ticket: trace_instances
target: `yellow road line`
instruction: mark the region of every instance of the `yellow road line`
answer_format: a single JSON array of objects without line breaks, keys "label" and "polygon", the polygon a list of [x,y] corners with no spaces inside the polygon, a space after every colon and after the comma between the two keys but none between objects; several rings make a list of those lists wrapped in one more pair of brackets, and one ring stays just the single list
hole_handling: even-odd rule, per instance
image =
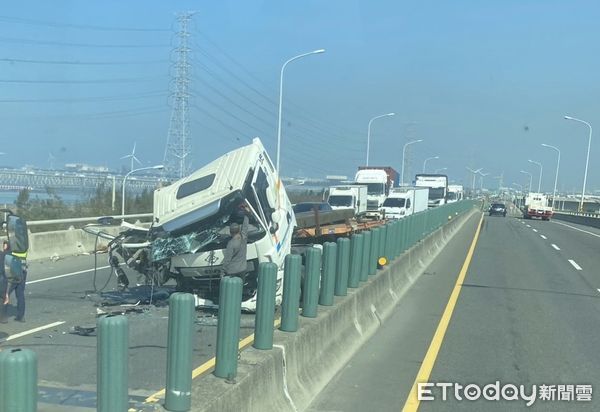
[{"label": "yellow road line", "polygon": [[[203,375],[214,368],[217,359],[213,357],[192,371],[192,380]],[[159,402],[161,398],[164,398],[165,394],[165,387],[159,391],[146,398],[144,402],[150,403],[154,403]],[[239,350],[243,350],[249,346],[254,342],[254,334],[252,334],[240,340],[238,346]],[[279,318],[274,320],[274,327],[277,328],[281,325],[281,319]]]},{"label": "yellow road line", "polygon": [[427,351],[403,409],[403,412],[414,412],[418,410],[420,402],[417,398],[417,385],[428,381],[433,368],[447,329],[462,287],[463,282],[469,267],[477,242],[483,220],[483,213],[482,215],[475,234],[458,277],[446,307],[443,313],[433,338]]}]

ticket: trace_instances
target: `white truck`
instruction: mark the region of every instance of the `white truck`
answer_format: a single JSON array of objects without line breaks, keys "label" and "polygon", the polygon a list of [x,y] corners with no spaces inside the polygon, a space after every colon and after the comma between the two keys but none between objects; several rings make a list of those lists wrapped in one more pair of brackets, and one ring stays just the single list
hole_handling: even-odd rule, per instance
[{"label": "white truck", "polygon": [[341,185],[337,186],[330,186],[327,201],[334,210],[341,209],[353,209],[356,215],[363,214],[367,209],[367,186],[357,185]]},{"label": "white truck", "polygon": [[548,199],[546,195],[542,193],[530,192],[532,193],[528,193],[524,200],[524,204],[523,211],[525,219],[530,219],[534,217],[538,217],[545,221],[549,220],[553,215],[553,210],[551,206],[548,206]]},{"label": "white truck", "polygon": [[462,185],[448,185],[448,192],[447,203],[452,203],[457,202],[463,200],[464,196],[464,189]]},{"label": "white truck", "polygon": [[224,273],[222,264],[227,243],[230,238],[229,227],[232,222],[241,223],[245,214],[249,219],[247,238],[247,273],[244,280],[242,296],[242,309],[251,312],[256,311],[256,300],[258,265],[262,262],[273,262],[278,266],[277,289],[277,303],[281,302],[284,258],[291,250],[292,238],[296,221],[291,203],[282,184],[278,184],[276,171],[260,140],[256,137],[251,144],[229,152],[188,176],[154,192],[154,202],[153,223],[150,229],[132,227],[109,244],[110,259],[121,257],[131,267],[142,274],[154,284],[163,284],[170,279],[175,279],[178,289],[196,294],[196,307],[218,307],[220,280]]},{"label": "white truck", "polygon": [[360,166],[355,176],[355,184],[367,186],[367,211],[374,211],[378,213],[383,203],[387,197],[391,188],[398,183],[398,173],[392,167],[378,167]]},{"label": "white truck", "polygon": [[383,209],[386,218],[395,219],[399,219],[428,209],[428,201],[429,189],[424,187],[407,187],[392,188],[390,194],[383,204]]},{"label": "white truck", "polygon": [[446,175],[436,174],[417,174],[415,177],[415,186],[420,187],[429,187],[429,198],[428,207],[435,207],[443,205],[447,203],[448,189],[448,178]]}]

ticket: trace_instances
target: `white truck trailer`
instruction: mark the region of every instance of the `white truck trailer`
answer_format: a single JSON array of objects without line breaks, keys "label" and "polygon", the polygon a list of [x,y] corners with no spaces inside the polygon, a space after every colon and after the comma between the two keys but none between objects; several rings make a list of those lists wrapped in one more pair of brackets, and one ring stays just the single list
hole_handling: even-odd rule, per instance
[{"label": "white truck trailer", "polygon": [[331,186],[329,189],[329,193],[327,201],[334,210],[341,209],[354,209],[355,215],[359,215],[365,213],[367,209],[367,186],[357,185],[341,185],[337,186]]},{"label": "white truck trailer", "polygon": [[393,188],[388,197],[383,204],[383,209],[386,218],[395,219],[399,219],[428,209],[429,188],[421,187],[400,187],[398,188]]},{"label": "white truck trailer", "polygon": [[443,205],[447,203],[448,189],[448,178],[446,175],[436,174],[417,174],[415,177],[415,186],[420,187],[429,187],[429,201],[428,203],[429,207],[435,207]]},{"label": "white truck trailer", "polygon": [[452,203],[457,202],[463,200],[464,196],[464,189],[462,185],[448,185],[448,192],[447,203]]}]

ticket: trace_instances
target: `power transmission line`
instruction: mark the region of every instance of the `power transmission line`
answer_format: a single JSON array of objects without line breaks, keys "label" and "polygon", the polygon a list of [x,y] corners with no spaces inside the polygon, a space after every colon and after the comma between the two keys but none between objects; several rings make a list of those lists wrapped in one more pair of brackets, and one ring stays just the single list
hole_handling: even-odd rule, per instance
[{"label": "power transmission line", "polygon": [[77,43],[53,41],[28,39],[18,38],[0,37],[0,42],[6,43],[21,44],[40,46],[55,46],[66,47],[89,48],[126,48],[130,49],[141,48],[152,48],[171,47],[170,44],[147,44],[142,45],[122,44],[105,44],[83,43]]},{"label": "power transmission line", "polygon": [[160,60],[138,61],[84,61],[62,60],[45,60],[31,59],[9,58],[0,58],[0,62],[15,63],[38,64],[45,64],[68,65],[144,65],[164,63],[168,63],[168,60]]},{"label": "power transmission line", "polygon": [[38,20],[7,16],[0,16],[0,21],[8,23],[12,23],[59,28],[104,31],[118,31],[141,32],[170,32],[170,29],[154,28],[144,28],[122,27],[99,26],[95,25],[90,25],[66,23],[53,22]]}]

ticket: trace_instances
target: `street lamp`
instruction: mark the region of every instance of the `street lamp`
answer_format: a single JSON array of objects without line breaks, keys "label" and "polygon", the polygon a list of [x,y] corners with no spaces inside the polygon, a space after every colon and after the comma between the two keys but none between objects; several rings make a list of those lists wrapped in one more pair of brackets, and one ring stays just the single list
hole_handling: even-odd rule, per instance
[{"label": "street lamp", "polygon": [[277,175],[279,179],[280,173],[279,169],[280,161],[280,148],[281,136],[282,114],[283,83],[283,77],[285,68],[287,64],[293,61],[301,58],[307,56],[314,54],[320,54],[326,51],[323,49],[319,49],[310,52],[301,54],[293,57],[287,60],[283,65],[280,72],[280,81],[279,100],[278,121],[277,144],[277,154],[276,165]]},{"label": "street lamp", "polygon": [[402,163],[401,178],[401,185],[404,185],[404,179],[405,161],[405,153],[407,146],[411,145],[412,144],[418,143],[423,141],[423,139],[419,139],[417,140],[411,141],[406,143],[403,147]]},{"label": "street lamp", "polygon": [[538,193],[541,193],[541,183],[543,168],[542,164],[540,162],[534,161],[529,159],[528,162],[538,165],[540,168],[540,172],[538,182]]},{"label": "street lamp", "polygon": [[164,169],[164,165],[154,165],[156,166],[145,167],[132,170],[126,174],[123,180],[122,187],[122,221],[124,221],[125,211],[125,185],[126,181],[129,176],[130,175],[136,172],[141,171],[154,169],[155,170],[160,170]]},{"label": "street lamp", "polygon": [[447,170],[447,167],[445,167],[441,168],[435,169],[434,174],[436,174],[442,171]]},{"label": "street lamp", "polygon": [[584,177],[583,184],[581,200],[579,209],[583,212],[583,207],[585,192],[587,177],[590,149],[591,145],[592,131],[592,126],[588,122],[569,116],[564,116],[565,119],[571,120],[582,123],[588,126],[589,130],[589,134],[587,154],[586,161]]},{"label": "street lamp", "polygon": [[369,122],[368,125],[367,147],[366,162],[366,166],[370,165],[369,164],[370,143],[371,124],[374,120],[385,117],[393,116],[396,114],[392,112],[393,113],[389,113],[373,117]]},{"label": "street lamp", "polygon": [[530,179],[529,178],[529,182],[528,191],[531,192],[532,180],[532,173],[522,170],[521,169],[520,173],[528,174]]},{"label": "street lamp", "polygon": [[555,178],[554,187],[553,189],[552,206],[554,209],[554,204],[556,193],[558,175],[559,171],[560,161],[561,152],[560,151],[557,147],[550,145],[542,143],[541,145],[544,147],[550,148],[556,151],[557,151],[558,155],[556,171]]},{"label": "street lamp", "polygon": [[434,156],[432,157],[426,158],[423,163],[423,168],[422,172],[425,173],[426,169],[426,163],[430,160],[439,159],[439,156]]}]

